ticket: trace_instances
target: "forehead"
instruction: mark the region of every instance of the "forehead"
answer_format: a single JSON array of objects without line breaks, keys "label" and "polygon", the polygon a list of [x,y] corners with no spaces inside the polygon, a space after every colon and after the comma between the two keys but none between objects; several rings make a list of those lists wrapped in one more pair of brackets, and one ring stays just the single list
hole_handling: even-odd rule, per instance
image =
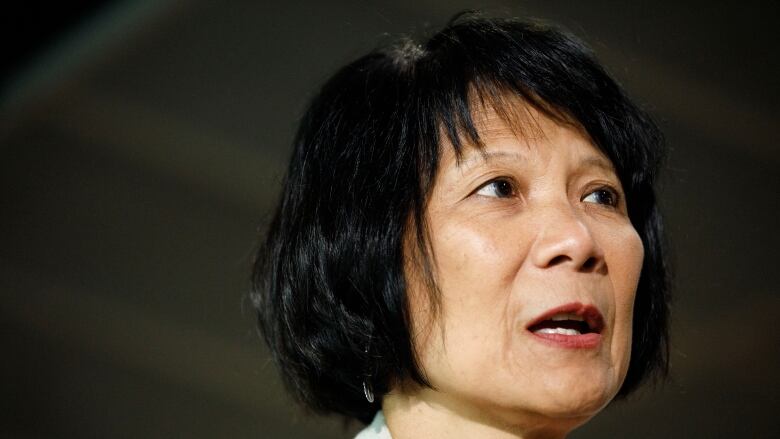
[{"label": "forehead", "polygon": [[472,103],[471,115],[473,125],[479,137],[473,141],[461,135],[460,146],[456,146],[447,136],[443,136],[440,154],[443,166],[467,167],[477,163],[493,161],[521,161],[549,153],[551,149],[540,146],[554,145],[559,152],[568,154],[579,163],[600,168],[605,171],[616,172],[614,166],[607,156],[595,146],[584,128],[564,116],[544,112],[518,98],[501,101],[498,106],[481,102]]}]

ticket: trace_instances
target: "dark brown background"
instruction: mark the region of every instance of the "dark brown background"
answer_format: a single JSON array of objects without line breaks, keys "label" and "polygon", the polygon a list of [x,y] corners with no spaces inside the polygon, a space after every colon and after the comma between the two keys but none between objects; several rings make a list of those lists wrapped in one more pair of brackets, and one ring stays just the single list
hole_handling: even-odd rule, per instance
[{"label": "dark brown background", "polygon": [[[244,297],[253,244],[274,200],[294,127],[309,95],[336,68],[394,34],[440,27],[457,10],[476,7],[504,14],[542,17],[562,24],[589,42],[616,77],[657,116],[668,136],[671,153],[661,189],[677,272],[673,321],[672,379],[666,386],[609,409],[572,436],[576,438],[778,437],[778,286],[780,151],[778,147],[778,33],[773,2],[705,2],[461,1],[421,0],[386,3],[342,0],[297,2],[123,2],[92,6],[62,19],[63,27],[28,28],[5,43],[19,49],[4,77],[0,125],[0,248],[1,437],[319,437],[348,437],[337,420],[307,419],[288,401],[254,329],[254,318]],[[30,15],[58,22],[49,9]]]}]

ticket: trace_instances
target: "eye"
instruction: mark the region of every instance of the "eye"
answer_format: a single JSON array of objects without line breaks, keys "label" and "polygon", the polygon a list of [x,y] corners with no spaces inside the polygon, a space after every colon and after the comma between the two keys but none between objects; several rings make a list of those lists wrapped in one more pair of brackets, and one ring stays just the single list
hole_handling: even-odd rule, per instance
[{"label": "eye", "polygon": [[497,198],[509,198],[515,196],[515,189],[513,183],[509,180],[505,178],[498,178],[488,182],[479,188],[475,193],[481,196]]},{"label": "eye", "polygon": [[592,203],[600,204],[615,207],[618,205],[619,195],[617,191],[611,188],[607,187],[603,187],[595,190],[585,195],[582,199],[582,201]]}]

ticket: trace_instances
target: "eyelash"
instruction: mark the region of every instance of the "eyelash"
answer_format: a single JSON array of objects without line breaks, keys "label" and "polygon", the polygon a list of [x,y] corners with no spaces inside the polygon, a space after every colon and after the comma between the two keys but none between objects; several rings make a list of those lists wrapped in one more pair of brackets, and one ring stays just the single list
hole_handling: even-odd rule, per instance
[{"label": "eyelash", "polygon": [[588,192],[585,196],[582,197],[581,201],[583,201],[590,196],[594,194],[600,193],[604,193],[608,194],[611,198],[611,202],[603,203],[599,203],[610,207],[615,208],[619,205],[620,200],[620,196],[619,192],[615,189],[609,186],[601,186],[592,191]]},{"label": "eyelash", "polygon": [[[595,203],[615,208],[618,206],[620,201],[620,193],[615,189],[609,186],[602,186],[585,194],[580,200],[583,201],[590,196],[598,193],[607,194],[612,199],[605,203]],[[494,198],[510,198],[516,194],[515,184],[511,179],[504,177],[500,177],[490,180],[479,187],[472,193],[479,195],[484,189],[494,185],[503,184],[508,185],[503,188],[505,189],[508,187],[511,192],[503,196],[497,196]],[[491,195],[481,195],[487,197],[491,197]]]},{"label": "eyelash", "polygon": [[[511,192],[507,195],[503,196],[497,196],[494,198],[509,198],[515,195],[516,191],[514,182],[510,179],[505,177],[500,177],[491,180],[485,183],[476,189],[473,193],[479,195],[484,189],[494,185],[505,184],[505,188],[508,187]],[[492,197],[489,195],[481,195],[486,197]]]}]

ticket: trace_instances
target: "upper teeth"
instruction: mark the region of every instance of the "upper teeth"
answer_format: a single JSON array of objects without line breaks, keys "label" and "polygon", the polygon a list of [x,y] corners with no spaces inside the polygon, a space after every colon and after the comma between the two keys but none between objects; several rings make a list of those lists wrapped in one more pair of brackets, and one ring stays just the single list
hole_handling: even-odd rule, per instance
[{"label": "upper teeth", "polygon": [[559,328],[543,328],[535,332],[545,334],[551,334],[572,335],[580,335],[581,333],[575,329]]},{"label": "upper teeth", "polygon": [[562,314],[557,314],[550,319],[550,320],[555,321],[572,320],[577,321],[584,321],[583,317],[575,314],[569,313],[566,313]]}]

